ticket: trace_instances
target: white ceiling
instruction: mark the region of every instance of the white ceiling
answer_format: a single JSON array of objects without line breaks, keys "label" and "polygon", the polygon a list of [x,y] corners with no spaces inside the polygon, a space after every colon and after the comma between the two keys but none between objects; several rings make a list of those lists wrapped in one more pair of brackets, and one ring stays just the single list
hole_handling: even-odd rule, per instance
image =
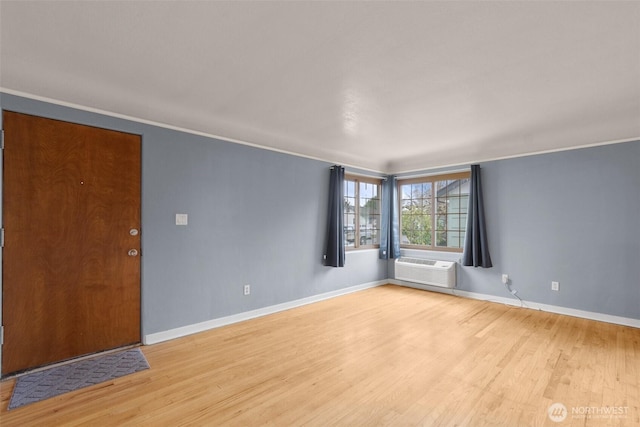
[{"label": "white ceiling", "polygon": [[30,94],[340,163],[385,172],[400,172],[622,140],[640,138],[640,2],[184,2],[59,2],[1,1],[0,6],[0,85],[6,92]]}]

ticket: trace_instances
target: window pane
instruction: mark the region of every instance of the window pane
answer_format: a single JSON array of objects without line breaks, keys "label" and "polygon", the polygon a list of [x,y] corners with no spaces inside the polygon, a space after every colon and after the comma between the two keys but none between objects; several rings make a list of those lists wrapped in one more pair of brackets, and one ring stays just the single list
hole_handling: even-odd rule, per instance
[{"label": "window pane", "polygon": [[415,244],[420,245],[431,246],[431,230],[429,229],[423,229],[419,230],[415,230]]},{"label": "window pane", "polygon": [[[370,213],[366,216],[363,216],[361,211],[359,235],[359,239],[360,245],[372,245],[379,244],[380,215],[376,213]],[[377,202],[375,199],[372,200]]]},{"label": "window pane", "polygon": [[375,229],[373,235],[373,244],[375,245],[379,245],[380,243],[380,234],[379,230]]},{"label": "window pane", "polygon": [[408,239],[408,244],[416,245],[418,242],[416,236],[416,232],[413,230],[409,230],[406,235]]},{"label": "window pane", "polygon": [[355,216],[352,212],[351,214],[345,214],[344,226],[347,227],[351,227],[352,231],[354,229],[355,225]]},{"label": "window pane", "polygon": [[369,218],[369,220],[370,228],[375,229],[380,229],[381,225],[380,213],[375,215],[371,215]]},{"label": "window pane", "polygon": [[460,221],[459,223],[460,216],[457,212],[452,214],[447,214],[447,229],[450,230],[460,230]]},{"label": "window pane", "polygon": [[431,201],[429,198],[422,198],[417,200],[416,199],[417,204],[415,205],[420,206],[422,212],[425,213],[430,213],[430,209]]},{"label": "window pane", "polygon": [[411,187],[411,192],[412,198],[417,199],[421,198],[422,196],[422,184],[412,184]]},{"label": "window pane", "polygon": [[432,183],[430,182],[428,183],[423,183],[423,197],[426,198],[431,198],[432,188]]},{"label": "window pane", "polygon": [[402,215],[402,239],[406,244],[419,245],[431,245],[431,215]]},{"label": "window pane", "polygon": [[345,247],[355,247],[354,236],[354,225],[356,207],[355,190],[355,181],[351,180],[344,180],[344,235]]},{"label": "window pane", "polygon": [[447,182],[447,194],[450,196],[458,196],[460,193],[460,180],[450,180],[448,181]]},{"label": "window pane", "polygon": [[355,181],[344,180],[345,186],[345,197],[355,197]]},{"label": "window pane", "polygon": [[407,213],[403,212],[401,216],[402,228],[404,230],[408,230],[414,228],[411,226],[412,216],[410,213]]},{"label": "window pane", "polygon": [[470,185],[470,180],[471,179],[468,178],[460,180],[460,194],[463,195],[469,195]]},{"label": "window pane", "polygon": [[361,216],[366,216],[371,214],[375,214],[379,213],[380,208],[379,206],[380,204],[378,199],[360,199],[360,212]]},{"label": "window pane", "polygon": [[352,226],[346,226],[345,224],[344,229],[344,233],[345,247],[354,247],[355,245],[355,239],[354,230]]},{"label": "window pane", "polygon": [[415,245],[421,245],[422,243],[423,237],[420,231],[418,230],[412,230],[410,234],[410,244]]},{"label": "window pane", "polygon": [[423,209],[425,213],[431,214],[432,212],[432,200],[429,198],[425,198],[427,199],[423,199]]},{"label": "window pane", "polygon": [[411,185],[402,185],[401,188],[401,195],[400,195],[403,200],[407,199],[411,199]]},{"label": "window pane", "polygon": [[459,201],[460,211],[462,213],[466,213],[468,209],[469,200],[469,196],[467,195],[463,196],[462,196]]},{"label": "window pane", "polygon": [[449,231],[448,234],[447,246],[456,248],[460,247],[460,232],[454,231],[455,232]]},{"label": "window pane", "polygon": [[375,195],[375,185],[370,183],[363,183],[361,182],[359,187],[360,193],[360,198],[363,199],[369,199],[374,197]]},{"label": "window pane", "polygon": [[349,197],[345,197],[344,200],[344,212],[345,214],[350,213],[355,213],[355,198]]},{"label": "window pane", "polygon": [[360,230],[359,239],[360,245],[373,245],[374,243],[374,238],[377,234],[375,229],[368,227],[361,227]]},{"label": "window pane", "polygon": [[445,247],[447,246],[447,232],[445,231],[437,231],[436,234],[436,246]]},{"label": "window pane", "polygon": [[447,211],[450,213],[454,212],[458,213],[460,210],[460,197],[455,196],[457,197],[449,197],[448,202],[448,207]]}]

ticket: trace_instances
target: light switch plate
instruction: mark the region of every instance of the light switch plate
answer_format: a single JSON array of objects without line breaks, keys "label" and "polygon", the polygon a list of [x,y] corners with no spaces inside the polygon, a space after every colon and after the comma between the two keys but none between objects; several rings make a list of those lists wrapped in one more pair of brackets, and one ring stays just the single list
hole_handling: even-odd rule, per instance
[{"label": "light switch plate", "polygon": [[176,225],[187,225],[188,223],[188,214],[176,214]]}]

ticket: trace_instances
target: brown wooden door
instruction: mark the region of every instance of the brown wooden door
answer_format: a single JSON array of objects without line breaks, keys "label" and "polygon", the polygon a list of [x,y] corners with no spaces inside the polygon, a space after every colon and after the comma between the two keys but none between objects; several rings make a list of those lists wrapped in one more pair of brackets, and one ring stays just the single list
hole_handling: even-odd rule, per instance
[{"label": "brown wooden door", "polygon": [[5,135],[3,213],[5,244],[3,256],[3,308],[4,344],[2,354],[2,375],[104,350],[140,342],[140,234],[132,230],[140,230],[141,141],[140,136],[5,111],[2,118]]}]

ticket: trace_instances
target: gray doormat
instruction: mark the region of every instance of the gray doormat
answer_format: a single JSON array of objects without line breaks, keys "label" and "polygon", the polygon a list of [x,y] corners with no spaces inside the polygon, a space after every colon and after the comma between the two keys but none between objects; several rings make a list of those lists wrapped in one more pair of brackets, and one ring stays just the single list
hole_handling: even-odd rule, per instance
[{"label": "gray doormat", "polygon": [[110,380],[149,368],[149,364],[139,348],[105,355],[90,359],[87,359],[29,374],[19,377],[16,382],[8,408],[9,410],[82,388]]}]

